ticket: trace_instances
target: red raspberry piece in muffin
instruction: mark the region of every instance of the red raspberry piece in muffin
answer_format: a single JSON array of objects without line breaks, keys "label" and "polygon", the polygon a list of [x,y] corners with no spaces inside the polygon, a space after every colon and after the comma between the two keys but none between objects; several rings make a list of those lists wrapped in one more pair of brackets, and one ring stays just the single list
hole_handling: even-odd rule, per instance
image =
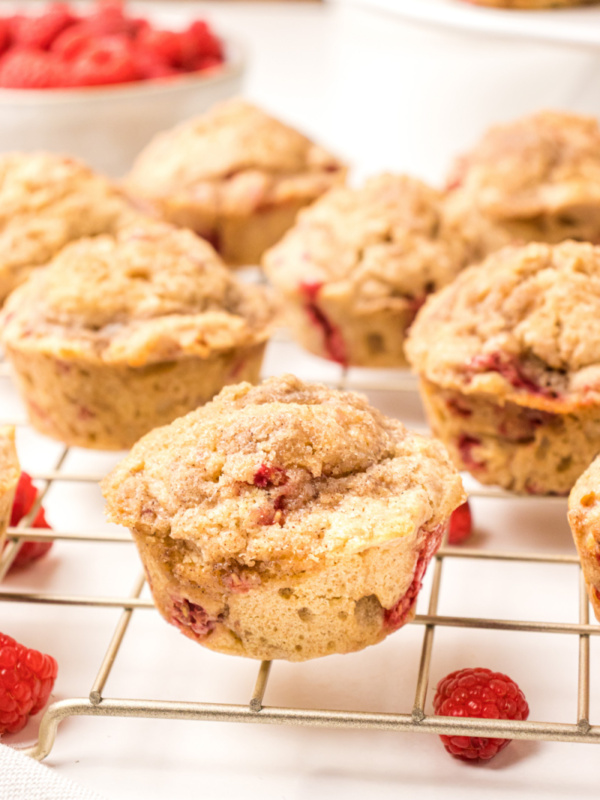
[{"label": "red raspberry piece in muffin", "polygon": [[377,642],[412,619],[425,568],[437,549],[452,511],[466,499],[459,479],[440,444],[407,431],[399,421],[387,418],[357,395],[303,383],[292,376],[272,379],[255,388],[243,383],[223,390],[211,403],[144,437],[103,484],[110,520],[130,526],[143,560],[157,608],[166,619],[195,641],[218,651],[262,659],[303,660],[332,653],[351,652]]}]

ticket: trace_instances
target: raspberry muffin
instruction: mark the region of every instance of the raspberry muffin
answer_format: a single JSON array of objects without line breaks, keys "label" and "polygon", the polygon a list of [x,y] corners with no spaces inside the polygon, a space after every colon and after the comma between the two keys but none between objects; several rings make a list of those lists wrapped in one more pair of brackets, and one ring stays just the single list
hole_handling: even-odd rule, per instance
[{"label": "raspberry muffin", "polygon": [[14,431],[12,427],[0,426],[0,555],[3,548],[7,529],[10,519],[14,497],[20,473],[15,446]]},{"label": "raspberry muffin", "polygon": [[217,106],[207,113],[156,137],[139,156],[126,180],[128,190],[164,218],[174,224],[190,228],[211,242],[226,262],[232,265],[258,264],[262,253],[277,241],[293,223],[298,211],[345,178],[345,167],[334,157],[301,134],[246,102],[236,99]]},{"label": "raspberry muffin", "polygon": [[82,163],[71,158],[47,153],[0,153],[0,305],[14,288],[25,280],[32,269],[45,264],[69,242],[83,237],[116,231],[134,212],[117,189]]},{"label": "raspberry muffin", "polygon": [[588,590],[589,597],[597,619],[600,621],[600,457],[597,457],[577,481],[570,494],[568,516],[571,529],[581,562],[581,566]]},{"label": "raspberry muffin", "polygon": [[519,248],[506,248],[490,256],[483,264],[466,269],[452,284],[428,300],[411,329],[407,349],[411,363],[420,376],[425,405],[434,432],[445,442],[456,464],[469,471],[483,483],[500,485],[517,492],[537,494],[566,494],[600,450],[600,248],[585,243],[567,242],[558,245],[532,244]]},{"label": "raspberry muffin", "polygon": [[311,352],[345,365],[383,367],[406,365],[404,350],[405,333],[427,294],[450,282],[465,264],[466,251],[459,235],[446,236],[441,222],[441,194],[416,179],[401,175],[384,174],[370,179],[361,189],[336,188],[300,214],[297,223],[265,257],[264,268],[283,298],[287,322],[298,341]]},{"label": "raspberry muffin", "polygon": [[304,660],[333,653],[348,653],[377,642],[412,619],[424,571],[439,544],[452,511],[465,500],[461,482],[440,443],[407,431],[399,421],[385,417],[358,395],[305,384],[293,376],[283,376],[253,387],[246,383],[224,389],[211,403],[144,437],[103,483],[109,520],[129,527],[138,545],[156,605],[165,619],[197,642],[217,651],[260,659]]},{"label": "raspberry muffin", "polygon": [[126,449],[151,428],[164,424],[211,399],[225,384],[258,379],[262,356],[275,314],[266,288],[240,284],[224,266],[210,245],[189,232],[160,223],[143,221],[112,236],[106,235],[80,240],[64,248],[45,269],[38,270],[8,298],[0,323],[4,325],[3,340],[31,421],[40,432],[73,445],[103,449]]},{"label": "raspberry muffin", "polygon": [[444,212],[445,223],[450,230],[458,229],[471,245],[471,259],[477,259],[507,244],[522,244],[532,241],[555,243],[568,239],[600,242],[600,129],[596,119],[563,112],[544,111],[490,129],[472,151],[459,159],[448,182],[449,189]]}]

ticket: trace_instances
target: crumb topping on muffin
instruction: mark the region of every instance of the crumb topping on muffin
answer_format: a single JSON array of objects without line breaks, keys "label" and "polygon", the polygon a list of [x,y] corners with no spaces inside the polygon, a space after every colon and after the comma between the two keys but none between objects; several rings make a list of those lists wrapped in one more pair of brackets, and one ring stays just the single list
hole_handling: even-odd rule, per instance
[{"label": "crumb topping on muffin", "polygon": [[152,197],[185,195],[192,193],[195,204],[224,213],[249,213],[261,204],[283,201],[290,197],[317,196],[332,184],[334,174],[344,168],[337,159],[303,135],[243,100],[235,99],[216,106],[207,113],[156,137],[139,156],[126,180],[131,192]]},{"label": "crumb topping on muffin", "polygon": [[429,299],[417,318],[410,332],[407,348],[409,360],[418,372],[434,383],[466,393],[488,392],[529,405],[558,410],[573,403],[591,403],[600,401],[600,248],[586,243],[566,242],[559,245],[531,244],[521,248],[506,248],[491,255],[483,264],[466,269],[454,283]]},{"label": "crumb topping on muffin", "polygon": [[472,150],[456,163],[450,186],[470,196],[472,201],[486,216],[499,221],[516,219],[533,220],[541,215],[555,214],[583,204],[600,202],[600,128],[596,119],[563,112],[543,111],[506,124],[492,127]]},{"label": "crumb topping on muffin", "polygon": [[272,280],[285,292],[296,291],[300,285],[319,285],[322,293],[353,295],[356,310],[372,310],[382,306],[401,305],[413,299],[422,299],[425,294],[449,282],[464,265],[465,253],[459,237],[447,237],[441,227],[441,194],[420,181],[405,175],[382,174],[368,180],[362,188],[334,188],[299,216],[297,223],[265,257],[265,267]]},{"label": "crumb topping on muffin", "polygon": [[135,213],[117,189],[82,163],[72,158],[42,152],[34,153],[10,153],[0,155],[0,300],[14,286],[23,281],[32,267],[45,264],[66,244],[74,239],[115,230],[124,218]]},{"label": "crumb topping on muffin", "polygon": [[359,395],[306,384],[290,375],[269,380],[254,388],[247,383],[225,388],[211,403],[144,437],[103,483],[110,520],[165,541],[164,555],[180,578],[193,580],[199,568],[209,584],[221,569],[261,575],[263,581],[271,575],[297,573],[402,537],[412,537],[422,525],[433,530],[465,498],[461,483],[440,443],[408,432],[399,421],[386,418]]},{"label": "crumb topping on muffin", "polygon": [[112,235],[77,240],[64,248],[45,269],[40,270],[8,300],[4,313],[4,341],[20,338],[20,345],[58,355],[76,352],[107,363],[122,362],[132,366],[176,358],[191,354],[203,356],[212,351],[266,340],[274,317],[273,306],[268,293],[261,287],[241,284],[226,269],[210,245],[189,231],[174,228],[165,224],[140,220]]}]

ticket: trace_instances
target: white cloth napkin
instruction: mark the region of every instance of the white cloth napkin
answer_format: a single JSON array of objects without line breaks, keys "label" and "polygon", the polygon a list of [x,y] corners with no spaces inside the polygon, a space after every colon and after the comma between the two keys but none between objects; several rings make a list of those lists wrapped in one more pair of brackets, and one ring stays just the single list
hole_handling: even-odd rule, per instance
[{"label": "white cloth napkin", "polygon": [[106,800],[99,795],[60,776],[53,770],[39,763],[33,759],[7,746],[0,744],[0,800]]}]

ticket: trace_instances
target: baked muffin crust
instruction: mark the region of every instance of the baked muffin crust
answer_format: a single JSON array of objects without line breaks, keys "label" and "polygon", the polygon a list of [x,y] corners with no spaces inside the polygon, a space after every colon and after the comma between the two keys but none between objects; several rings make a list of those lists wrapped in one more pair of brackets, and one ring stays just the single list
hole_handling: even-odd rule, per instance
[{"label": "baked muffin crust", "polygon": [[383,174],[369,179],[361,189],[336,188],[300,214],[296,224],[275,247],[266,254],[264,265],[269,278],[282,293],[291,329],[308,350],[345,364],[372,366],[405,365],[403,346],[405,332],[427,294],[450,282],[465,264],[466,251],[460,236],[446,236],[442,224],[440,194],[420,181],[404,175]]},{"label": "baked muffin crust", "polygon": [[116,231],[118,227],[136,213],[118,190],[106,179],[96,174],[84,164],[71,158],[47,153],[0,153],[0,305],[12,290],[26,279],[31,270],[48,262],[69,242],[83,237]]},{"label": "baked muffin crust", "polygon": [[[430,538],[439,546],[439,529],[464,498],[461,482],[438,442],[409,433],[399,421],[385,418],[360,396],[307,385],[292,376],[268,380],[256,388],[246,384],[226,388],[210,404],[143,438],[103,484],[109,520],[129,526],[139,546],[160,612],[190,636],[215,649],[261,658],[305,659],[331,652],[348,652],[379,640],[389,632],[383,618],[409,590],[419,555]],[[182,621],[181,610],[183,602],[201,607],[210,621],[210,635],[197,636]],[[364,631],[356,621],[354,611],[360,600],[358,616],[369,606],[373,614]],[[276,619],[291,616],[294,625],[273,630]],[[314,621],[314,641],[301,617]]]},{"label": "baked muffin crust", "polygon": [[14,428],[7,426],[0,426],[0,556],[4,545],[7,530],[10,520],[14,497],[20,474],[20,470],[15,445]]},{"label": "baked muffin crust", "polygon": [[233,264],[257,263],[264,249],[274,243],[292,223],[298,210],[344,179],[346,169],[336,158],[298,132],[243,100],[236,99],[216,106],[207,113],[156,137],[139,156],[126,180],[126,186],[132,195],[144,200],[162,216],[172,223],[191,228],[212,242],[226,261]]},{"label": "baked muffin crust", "polygon": [[[162,424],[208,400],[228,382],[235,382],[240,370],[250,369],[249,378],[256,381],[264,346],[275,315],[268,292],[259,287],[241,284],[226,270],[211,247],[192,233],[160,223],[140,221],[112,236],[104,235],[72,243],[12,295],[5,307],[3,341],[14,365],[33,423],[44,432],[70,442],[87,434],[70,430],[64,403],[72,405],[73,416],[92,425],[106,412],[105,428],[95,432],[97,446],[118,446],[120,442],[132,443],[155,424]],[[111,414],[114,428],[114,444],[109,431]],[[135,376],[144,382],[136,388]],[[147,402],[145,413],[138,406]]]},{"label": "baked muffin crust", "polygon": [[568,519],[581,562],[582,569],[589,596],[596,617],[600,622],[600,459],[596,458],[577,481],[569,496],[569,504]]},{"label": "baked muffin crust", "polygon": [[555,243],[571,238],[596,242],[600,237],[600,128],[596,119],[564,112],[544,111],[504,124],[492,127],[471,151],[458,160],[448,182],[450,189],[445,208],[446,225],[459,227],[474,249],[474,257],[481,257],[506,244],[540,241]]}]

